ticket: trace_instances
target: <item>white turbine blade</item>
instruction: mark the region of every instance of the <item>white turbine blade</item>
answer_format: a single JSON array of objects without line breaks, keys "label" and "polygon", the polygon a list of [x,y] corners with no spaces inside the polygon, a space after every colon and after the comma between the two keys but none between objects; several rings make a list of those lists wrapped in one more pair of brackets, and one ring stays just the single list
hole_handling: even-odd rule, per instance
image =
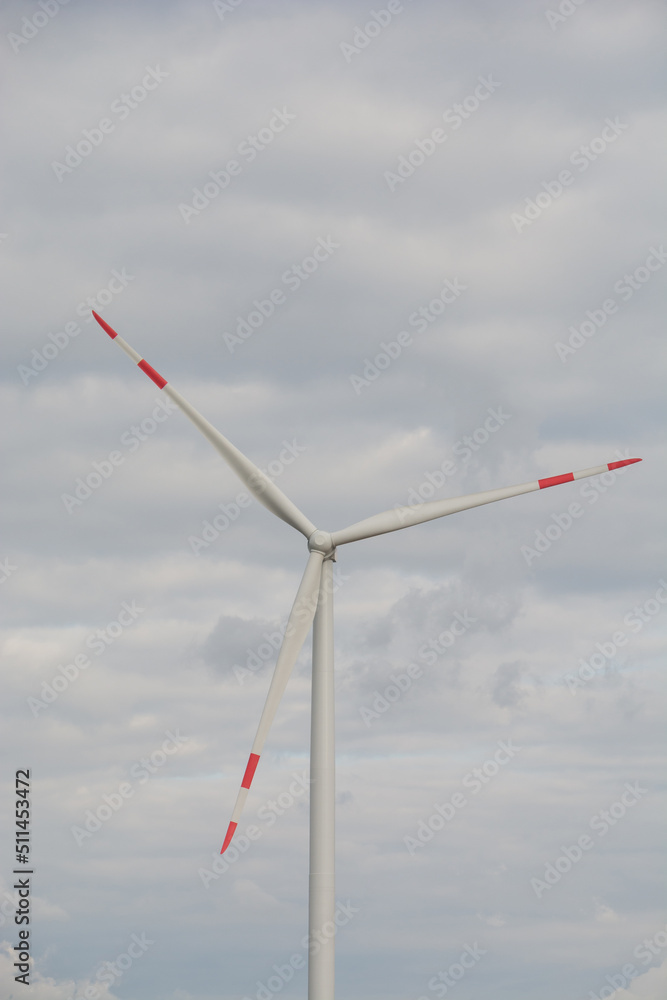
[{"label": "white turbine blade", "polygon": [[472,494],[465,496],[410,506],[399,506],[356,523],[344,529],[332,533],[332,541],[335,546],[393,531],[474,507],[533,491],[600,474],[640,461],[638,457],[519,485]]},{"label": "white turbine blade", "polygon": [[317,605],[322,573],[323,554],[314,550],[310,556],[290,614],[271,683],[258,728],[221,851],[225,853],[235,833],[262,750],[267,735],[274,718],[292,670],[312,623]]},{"label": "white turbine blade", "polygon": [[315,526],[274,483],[210,423],[178,392],[113,330],[94,310],[93,315],[103,329],[156,385],[165,392],[214,446],[254,497],[270,511],[309,538],[315,530]]}]

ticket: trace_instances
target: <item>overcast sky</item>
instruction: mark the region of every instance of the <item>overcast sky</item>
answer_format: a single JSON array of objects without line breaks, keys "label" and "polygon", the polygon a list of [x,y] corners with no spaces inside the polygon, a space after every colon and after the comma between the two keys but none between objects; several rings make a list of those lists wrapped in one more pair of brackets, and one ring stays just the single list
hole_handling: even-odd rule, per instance
[{"label": "overcast sky", "polygon": [[[664,664],[667,576],[664,554],[664,428],[665,146],[664,7],[656,0],[333,2],[8,0],[1,6],[3,199],[1,218],[4,482],[3,596],[3,866],[0,875],[0,993],[37,1000],[292,1000],[306,997],[310,644],[307,640],[268,740],[238,832],[252,831],[222,866],[216,861],[269,684],[276,641],[307,559],[303,537],[253,501],[215,451],[89,318],[91,306],[283,489],[316,525],[331,531],[397,504],[455,496],[640,456],[641,464],[340,548],[336,568],[338,998],[342,1000],[589,1000],[614,994],[615,1000],[661,1000],[667,983],[667,916],[664,905]],[[32,769],[33,959],[30,990],[14,982],[13,783],[18,768]]]}]

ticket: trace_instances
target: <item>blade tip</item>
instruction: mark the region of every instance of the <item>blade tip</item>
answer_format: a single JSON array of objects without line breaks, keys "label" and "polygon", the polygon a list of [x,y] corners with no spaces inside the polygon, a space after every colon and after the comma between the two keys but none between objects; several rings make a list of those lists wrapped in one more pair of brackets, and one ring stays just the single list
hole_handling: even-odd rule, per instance
[{"label": "blade tip", "polygon": [[237,827],[237,823],[232,821],[229,825],[220,853],[223,854],[227,849],[233,837]]},{"label": "blade tip", "polygon": [[93,316],[97,322],[105,331],[109,336],[113,339],[117,337],[117,333],[110,326],[95,310],[91,310]]},{"label": "blade tip", "polygon": [[610,471],[633,464],[640,462],[644,459],[641,458],[630,458],[632,459],[627,459],[613,463],[609,463],[608,468]]}]

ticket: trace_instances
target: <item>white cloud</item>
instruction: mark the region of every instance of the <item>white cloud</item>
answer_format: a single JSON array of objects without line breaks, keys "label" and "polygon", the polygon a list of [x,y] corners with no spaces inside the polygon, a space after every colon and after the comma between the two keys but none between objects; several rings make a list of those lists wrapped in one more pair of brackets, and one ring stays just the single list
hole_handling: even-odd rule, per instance
[{"label": "white cloud", "polygon": [[663,1000],[667,984],[667,963],[663,962],[659,967],[652,968],[633,979],[629,989],[621,989],[613,994],[615,1000]]},{"label": "white cloud", "polygon": [[[56,981],[54,978],[42,975],[37,969],[35,960],[31,959],[29,963],[29,993],[31,1000],[70,1000],[86,996],[86,990],[95,990],[94,994],[88,994],[96,1000],[118,1000],[117,994],[111,992],[108,983],[89,979],[65,980]],[[17,1000],[24,995],[25,987],[24,982],[16,983],[15,976],[20,974],[14,967],[16,956],[10,943],[4,940],[0,946],[0,988],[6,1000]]]}]

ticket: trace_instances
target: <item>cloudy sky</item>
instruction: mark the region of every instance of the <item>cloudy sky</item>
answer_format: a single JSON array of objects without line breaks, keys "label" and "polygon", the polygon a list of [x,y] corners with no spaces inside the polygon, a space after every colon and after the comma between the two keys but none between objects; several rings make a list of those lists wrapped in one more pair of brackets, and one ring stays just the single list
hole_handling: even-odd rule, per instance
[{"label": "cloudy sky", "polygon": [[[3,559],[3,863],[0,879],[1,995],[44,1000],[245,1000],[306,997],[309,641],[305,645],[270,735],[239,832],[255,831],[221,866],[217,858],[271,676],[275,636],[286,619],[307,556],[303,537],[253,501],[205,440],[89,319],[91,305],[323,528],[333,530],[399,503],[454,496],[639,456],[645,461],[614,474],[524,496],[339,549],[336,567],[338,997],[344,1000],[584,999],[659,1000],[667,982],[667,922],[662,874],[665,583],[661,303],[667,270],[664,224],[665,12],[657,0],[351,2],[347,0],[142,0],[117,3],[9,0],[2,5],[4,198],[2,215],[4,508]],[[13,786],[18,768],[31,768],[33,894],[31,987],[14,983]]]}]

